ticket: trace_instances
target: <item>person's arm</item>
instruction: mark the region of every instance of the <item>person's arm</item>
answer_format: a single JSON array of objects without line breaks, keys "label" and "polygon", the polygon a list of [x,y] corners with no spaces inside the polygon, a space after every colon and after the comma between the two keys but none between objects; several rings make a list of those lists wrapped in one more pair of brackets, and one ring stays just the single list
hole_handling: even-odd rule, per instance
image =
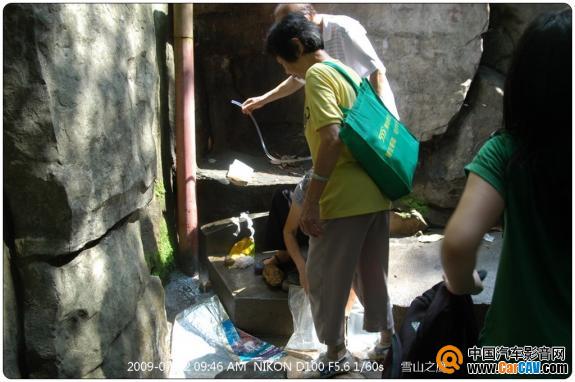
[{"label": "person's arm", "polygon": [[[330,124],[319,129],[320,139],[320,144],[318,150],[317,159],[314,165],[313,173],[322,178],[328,179],[332,172],[340,155],[342,143],[339,138],[339,124]],[[302,211],[302,215],[300,219],[300,227],[305,234],[316,237],[322,234],[323,231],[320,223],[319,202],[328,180],[319,180],[312,176],[303,204]]]},{"label": "person's arm", "polygon": [[285,245],[288,253],[295,265],[298,271],[301,285],[307,293],[308,289],[307,279],[305,269],[305,260],[301,253],[297,239],[297,233],[299,225],[299,220],[301,213],[301,208],[296,202],[292,202],[283,230],[283,236]]},{"label": "person's arm", "polygon": [[378,96],[383,99],[384,87],[384,76],[383,72],[379,69],[376,69],[370,74],[369,79],[370,82]]},{"label": "person's arm", "polygon": [[249,98],[242,105],[242,112],[249,115],[251,112],[264,106],[269,103],[293,94],[304,86],[304,84],[296,79],[292,75],[285,80],[273,89],[260,96]]},{"label": "person's arm", "polygon": [[447,288],[454,294],[477,294],[484,288],[475,270],[478,248],[485,233],[496,224],[504,209],[504,201],[501,195],[490,184],[474,173],[470,173],[462,196],[455,211],[447,225],[441,251],[441,258],[446,280]]}]

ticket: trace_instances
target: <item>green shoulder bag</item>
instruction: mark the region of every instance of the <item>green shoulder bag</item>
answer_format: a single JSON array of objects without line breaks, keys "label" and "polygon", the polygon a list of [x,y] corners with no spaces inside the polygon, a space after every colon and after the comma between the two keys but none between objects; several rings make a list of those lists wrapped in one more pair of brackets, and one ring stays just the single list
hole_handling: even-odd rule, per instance
[{"label": "green shoulder bag", "polygon": [[412,189],[413,178],[418,159],[419,142],[402,123],[397,120],[385,106],[367,79],[363,78],[359,86],[353,81],[344,69],[332,62],[322,62],[336,70],[348,81],[355,91],[357,96],[351,109],[341,108],[344,116],[339,136],[355,158],[383,193],[391,200],[396,200],[410,193]]}]

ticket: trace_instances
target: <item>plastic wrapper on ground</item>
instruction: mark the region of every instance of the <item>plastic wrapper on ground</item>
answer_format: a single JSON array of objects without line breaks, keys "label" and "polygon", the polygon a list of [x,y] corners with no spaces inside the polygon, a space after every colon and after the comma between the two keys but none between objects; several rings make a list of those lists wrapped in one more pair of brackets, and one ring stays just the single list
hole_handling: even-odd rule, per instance
[{"label": "plastic wrapper on ground", "polygon": [[176,316],[172,333],[172,353],[173,357],[169,378],[213,378],[219,373],[239,362],[262,361],[275,361],[284,355],[282,350],[236,328],[229,318],[217,296],[213,296],[183,311]]},{"label": "plastic wrapper on ground", "polygon": [[379,338],[379,333],[371,333],[363,330],[364,310],[362,306],[357,299],[351,310],[349,317],[347,330],[348,342],[348,348],[353,355],[361,359],[367,358],[367,353],[375,344]]}]

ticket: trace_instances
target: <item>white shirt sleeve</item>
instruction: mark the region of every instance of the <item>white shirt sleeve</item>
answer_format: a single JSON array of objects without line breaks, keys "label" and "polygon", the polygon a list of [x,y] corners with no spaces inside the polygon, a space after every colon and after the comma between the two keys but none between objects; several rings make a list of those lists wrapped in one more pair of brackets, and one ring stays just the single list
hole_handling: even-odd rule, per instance
[{"label": "white shirt sleeve", "polygon": [[346,33],[341,36],[345,39],[344,45],[352,58],[365,68],[367,69],[366,76],[372,73],[377,69],[385,72],[385,68],[382,62],[378,57],[374,48],[367,36],[365,29],[357,21],[357,25],[351,28],[346,28]]},{"label": "white shirt sleeve", "polygon": [[385,72],[385,68],[368,38],[365,28],[356,20],[347,16],[339,15],[321,15],[323,22],[323,35],[325,50],[333,57],[343,62],[354,69],[360,76],[367,77],[377,69]]},{"label": "white shirt sleeve", "polygon": [[322,14],[323,26],[323,34],[325,49],[329,55],[341,61],[356,71],[362,77],[369,77],[374,71],[379,70],[382,74],[384,78],[382,100],[391,113],[399,119],[399,114],[397,110],[393,93],[386,76],[386,70],[383,63],[379,58],[373,46],[369,40],[365,28],[356,20],[347,16],[339,15],[328,15]]},{"label": "white shirt sleeve", "polygon": [[305,85],[305,79],[293,76],[291,76],[294,80],[300,83]]}]

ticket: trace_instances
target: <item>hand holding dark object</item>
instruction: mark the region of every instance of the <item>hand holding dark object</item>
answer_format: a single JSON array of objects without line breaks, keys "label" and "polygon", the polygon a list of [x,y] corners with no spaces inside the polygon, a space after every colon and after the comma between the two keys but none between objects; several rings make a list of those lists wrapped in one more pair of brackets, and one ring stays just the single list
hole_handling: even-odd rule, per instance
[{"label": "hand holding dark object", "polygon": [[445,274],[443,275],[443,279],[445,283],[446,287],[452,294],[459,295],[465,294],[476,295],[482,292],[484,288],[482,281],[486,278],[487,272],[483,270],[478,271],[474,270],[472,275],[472,279],[469,280],[469,287],[464,291],[455,291],[451,286]]}]

